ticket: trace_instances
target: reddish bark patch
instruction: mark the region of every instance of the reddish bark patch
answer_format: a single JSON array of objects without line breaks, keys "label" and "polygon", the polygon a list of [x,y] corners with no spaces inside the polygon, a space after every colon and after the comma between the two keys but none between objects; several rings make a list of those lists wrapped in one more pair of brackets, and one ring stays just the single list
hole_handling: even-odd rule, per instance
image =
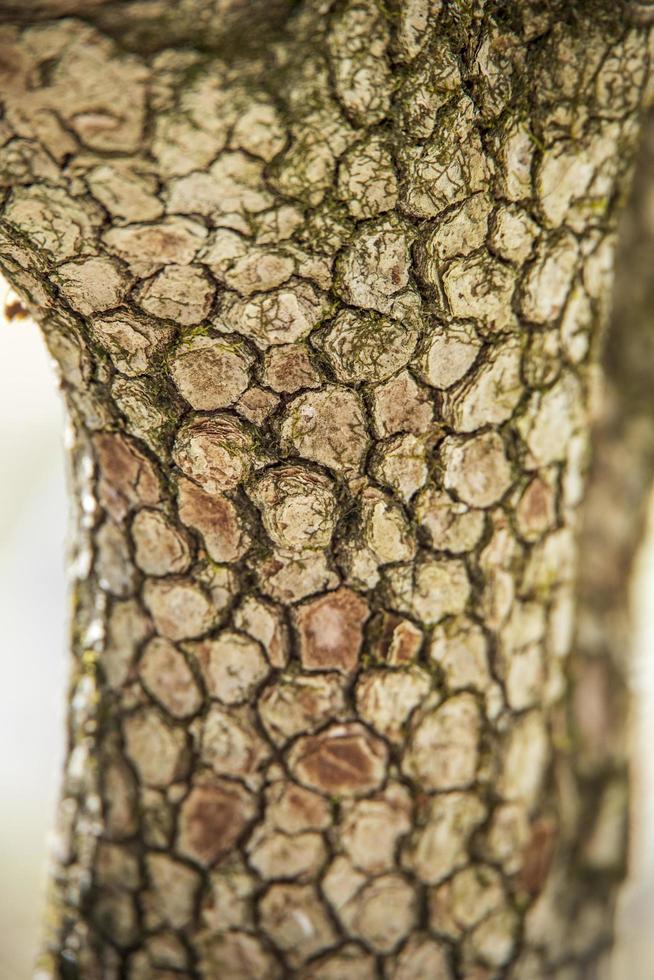
[{"label": "reddish bark patch", "polygon": [[394,614],[383,613],[381,620],[378,624],[377,638],[374,644],[374,652],[377,657],[387,662],[392,666],[403,666],[412,663],[416,658],[423,640],[422,632],[410,621]]},{"label": "reddish bark patch", "polygon": [[179,517],[184,524],[197,530],[202,536],[209,556],[216,562],[232,562],[241,557],[247,548],[247,538],[241,526],[236,507],[228,497],[218,494],[208,494],[189,480],[181,479],[179,483]]},{"label": "reddish bark patch", "polygon": [[182,804],[179,823],[180,829],[178,851],[205,866],[212,865],[232,848],[248,821],[253,817],[255,810],[251,794],[239,784],[225,780],[218,780],[212,784],[195,787]]},{"label": "reddish bark patch", "polygon": [[299,829],[323,829],[329,825],[330,819],[329,812],[323,800],[302,787],[290,784],[283,798],[284,805],[293,816],[293,820],[297,825]]},{"label": "reddish bark patch", "polygon": [[530,540],[538,537],[553,524],[555,518],[554,497],[551,487],[539,477],[535,477],[525,490],[518,504],[517,511],[517,517],[520,531]]},{"label": "reddish bark patch", "polygon": [[532,825],[530,838],[523,851],[523,863],[519,878],[519,884],[529,895],[534,896],[538,895],[544,886],[549,870],[556,841],[557,824],[551,817],[543,817],[536,820]]},{"label": "reddish bark patch", "polygon": [[367,603],[359,596],[348,588],[340,588],[300,607],[295,615],[300,641],[300,654],[304,667],[310,670],[334,669],[346,673],[356,670],[363,639],[363,626],[369,615]]},{"label": "reddish bark patch", "polygon": [[344,796],[355,796],[368,793],[380,786],[386,774],[387,750],[383,741],[369,733],[366,728],[358,723],[334,725],[318,735],[301,738],[291,751],[290,766],[299,780],[309,786],[329,795]]},{"label": "reddish bark patch", "polygon": [[100,433],[93,437],[93,444],[99,469],[98,492],[100,503],[118,523],[123,520],[130,510],[138,506],[152,506],[157,504],[161,498],[159,481],[154,467],[150,460],[136,448],[128,438],[114,433]]}]

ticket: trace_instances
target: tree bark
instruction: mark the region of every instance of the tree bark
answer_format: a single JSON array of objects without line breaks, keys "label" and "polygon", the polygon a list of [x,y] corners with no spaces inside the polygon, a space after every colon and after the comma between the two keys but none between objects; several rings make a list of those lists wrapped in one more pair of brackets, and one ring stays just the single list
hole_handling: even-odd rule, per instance
[{"label": "tree bark", "polygon": [[[434,0],[186,4],[44,1],[28,9],[0,0],[0,265],[40,324],[60,369],[70,420],[70,470],[77,515],[71,566],[73,613],[69,737],[56,864],[39,978],[394,978],[400,980],[600,977],[611,941],[613,907],[625,860],[627,797],[620,734],[624,665],[593,633],[601,585],[587,568],[606,505],[602,460],[614,468],[615,425],[598,429],[598,461],[582,529],[591,422],[615,402],[598,387],[618,220],[651,87],[648,4],[439,3]],[[572,659],[576,568],[581,539],[582,627]],[[621,540],[620,590],[633,552],[632,530]],[[639,471],[639,502],[652,481],[650,462]],[[611,388],[619,396],[627,378],[626,361]]]}]

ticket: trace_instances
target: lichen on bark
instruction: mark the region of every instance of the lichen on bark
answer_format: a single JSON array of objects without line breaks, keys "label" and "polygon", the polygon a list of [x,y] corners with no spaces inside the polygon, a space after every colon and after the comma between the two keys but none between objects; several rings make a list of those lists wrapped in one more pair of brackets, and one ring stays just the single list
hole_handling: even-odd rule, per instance
[{"label": "lichen on bark", "polygon": [[[144,26],[148,5],[121,3],[122,35],[113,3],[37,5],[32,18],[1,2],[0,265],[39,321],[60,370],[72,428],[71,467],[76,504],[70,721],[56,865],[39,977],[263,977],[510,978],[594,976],[611,936],[610,912],[624,859],[622,777],[599,767],[588,811],[588,771],[573,750],[574,671],[569,671],[579,534],[593,405],[611,278],[616,225],[651,87],[647,17],[616,18],[605,4],[587,3],[565,16],[537,5],[350,0],[253,7],[229,1],[220,38],[221,3],[207,4],[204,37],[192,21],[198,4],[167,5],[158,43]],[[586,879],[600,852],[602,888],[589,895]],[[233,46],[249,26],[256,42]]]}]

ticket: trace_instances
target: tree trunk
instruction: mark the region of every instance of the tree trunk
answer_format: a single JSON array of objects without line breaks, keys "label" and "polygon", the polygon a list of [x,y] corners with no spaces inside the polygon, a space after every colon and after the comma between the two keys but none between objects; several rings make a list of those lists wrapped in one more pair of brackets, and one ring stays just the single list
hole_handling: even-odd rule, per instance
[{"label": "tree trunk", "polygon": [[[648,4],[441,3],[437,0],[168,3],[44,0],[29,6],[0,0],[0,265],[39,322],[60,369],[70,420],[71,479],[76,509],[69,742],[41,978],[248,978],[470,980],[600,977],[611,940],[612,912],[625,861],[627,797],[621,730],[624,665],[620,644],[624,586],[635,544],[634,520],[607,522],[608,551],[595,559],[609,486],[628,489],[633,455],[615,455],[625,432],[643,461],[633,482],[638,514],[651,480],[652,449],[623,402],[639,340],[617,345],[607,389],[598,384],[618,220],[650,91]],[[581,632],[572,659],[576,569],[583,512]],[[584,509],[591,423],[601,406],[596,474]]]}]

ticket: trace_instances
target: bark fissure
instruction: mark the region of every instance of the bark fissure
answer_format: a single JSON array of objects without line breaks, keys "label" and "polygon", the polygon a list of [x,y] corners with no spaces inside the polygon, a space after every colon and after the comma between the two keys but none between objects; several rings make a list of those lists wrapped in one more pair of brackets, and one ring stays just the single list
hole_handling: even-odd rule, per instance
[{"label": "bark fissure", "polygon": [[[624,859],[624,835],[611,832],[624,809],[622,775],[574,754],[572,634],[577,553],[594,393],[611,277],[615,229],[650,88],[647,18],[630,28],[601,4],[579,5],[576,25],[525,2],[500,15],[495,6],[403,0],[390,10],[370,0],[299,4],[278,33],[289,7],[247,22],[258,39],[240,62],[230,46],[250,7],[230,0],[220,39],[220,3],[187,34],[191,2],[165,20],[158,43],[132,22],[148,8],[126,3],[124,34],[114,43],[116,3],[98,4],[93,23],[50,16],[79,10],[56,2],[38,7],[43,22],[1,28],[0,265],[36,316],[60,368],[71,421],[71,467],[78,512],[73,561],[74,628],[69,744],[43,976],[126,977],[471,978],[591,977],[612,934],[609,917]],[[589,898],[588,875],[604,887]]]}]

